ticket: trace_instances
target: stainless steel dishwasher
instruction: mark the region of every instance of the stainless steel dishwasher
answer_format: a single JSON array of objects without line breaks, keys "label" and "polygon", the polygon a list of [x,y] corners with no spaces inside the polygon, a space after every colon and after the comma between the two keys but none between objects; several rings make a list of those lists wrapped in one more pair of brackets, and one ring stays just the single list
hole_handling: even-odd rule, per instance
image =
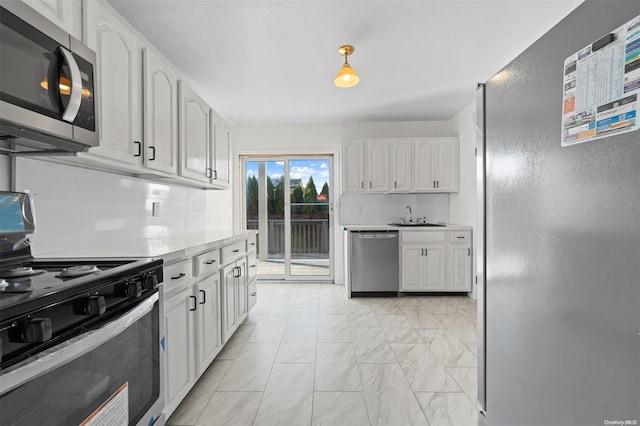
[{"label": "stainless steel dishwasher", "polygon": [[351,231],[350,260],[350,279],[352,296],[377,296],[390,295],[397,296],[399,289],[399,244],[398,231]]}]

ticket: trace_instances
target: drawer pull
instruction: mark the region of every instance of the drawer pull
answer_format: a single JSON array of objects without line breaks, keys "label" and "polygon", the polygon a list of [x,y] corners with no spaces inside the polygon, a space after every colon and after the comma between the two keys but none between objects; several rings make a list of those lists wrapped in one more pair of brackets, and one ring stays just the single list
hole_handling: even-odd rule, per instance
[{"label": "drawer pull", "polygon": [[214,260],[207,260],[209,261],[205,261],[204,264],[210,265],[216,263],[216,261]]},{"label": "drawer pull", "polygon": [[202,294],[203,297],[201,302],[199,303],[201,304],[205,304],[206,302],[206,294],[205,290],[199,290]]},{"label": "drawer pull", "polygon": [[186,275],[185,273],[181,273],[176,276],[172,276],[171,279],[174,280],[175,280],[185,277]]},{"label": "drawer pull", "polygon": [[256,296],[258,295],[256,294],[258,293],[254,292],[249,295],[253,297]]},{"label": "drawer pull", "polygon": [[255,268],[257,266],[254,264],[249,266],[252,268]]},{"label": "drawer pull", "polygon": [[457,236],[456,238],[460,239],[464,239],[466,237],[462,236]]},{"label": "drawer pull", "polygon": [[238,253],[239,251],[239,249],[237,249],[233,250],[234,253]]},{"label": "drawer pull", "polygon": [[257,243],[253,242],[249,244],[252,246],[255,246],[256,244]]},{"label": "drawer pull", "polygon": [[197,300],[196,296],[189,296],[193,301],[193,308],[188,309],[191,311],[195,311],[197,307]]},{"label": "drawer pull", "polygon": [[467,256],[470,256],[471,255],[471,251],[468,247],[467,252]]}]

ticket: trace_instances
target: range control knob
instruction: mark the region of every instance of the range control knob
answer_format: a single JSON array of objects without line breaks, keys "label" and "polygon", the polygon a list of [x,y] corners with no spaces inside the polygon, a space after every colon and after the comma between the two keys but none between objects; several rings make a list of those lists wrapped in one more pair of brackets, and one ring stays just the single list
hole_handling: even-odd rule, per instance
[{"label": "range control knob", "polygon": [[145,290],[153,290],[158,284],[158,279],[156,275],[154,274],[149,274],[143,277],[143,285]]},{"label": "range control knob", "polygon": [[106,302],[104,296],[89,296],[84,302],[83,313],[87,315],[93,316],[105,314],[106,310]]},{"label": "range control knob", "polygon": [[50,318],[33,318],[26,321],[21,328],[20,337],[23,342],[28,343],[42,343],[51,339],[52,335],[52,326]]},{"label": "range control knob", "polygon": [[142,283],[139,281],[131,281],[133,282],[128,282],[125,287],[125,293],[128,298],[137,298],[141,296],[142,292]]}]

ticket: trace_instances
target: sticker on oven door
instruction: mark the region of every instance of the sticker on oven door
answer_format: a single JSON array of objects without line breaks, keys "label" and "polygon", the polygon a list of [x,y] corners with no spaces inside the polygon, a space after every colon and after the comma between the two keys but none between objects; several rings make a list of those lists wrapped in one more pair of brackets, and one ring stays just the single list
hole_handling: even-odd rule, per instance
[{"label": "sticker on oven door", "polygon": [[79,425],[82,426],[127,426],[129,422],[128,397],[128,382],[124,384]]}]

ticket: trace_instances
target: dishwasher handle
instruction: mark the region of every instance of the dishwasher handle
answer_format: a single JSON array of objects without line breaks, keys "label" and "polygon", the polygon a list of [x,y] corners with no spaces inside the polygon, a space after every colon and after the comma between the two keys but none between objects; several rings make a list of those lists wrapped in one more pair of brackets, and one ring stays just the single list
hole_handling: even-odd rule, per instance
[{"label": "dishwasher handle", "polygon": [[398,235],[396,234],[358,234],[354,236],[359,239],[393,239],[398,237]]}]

